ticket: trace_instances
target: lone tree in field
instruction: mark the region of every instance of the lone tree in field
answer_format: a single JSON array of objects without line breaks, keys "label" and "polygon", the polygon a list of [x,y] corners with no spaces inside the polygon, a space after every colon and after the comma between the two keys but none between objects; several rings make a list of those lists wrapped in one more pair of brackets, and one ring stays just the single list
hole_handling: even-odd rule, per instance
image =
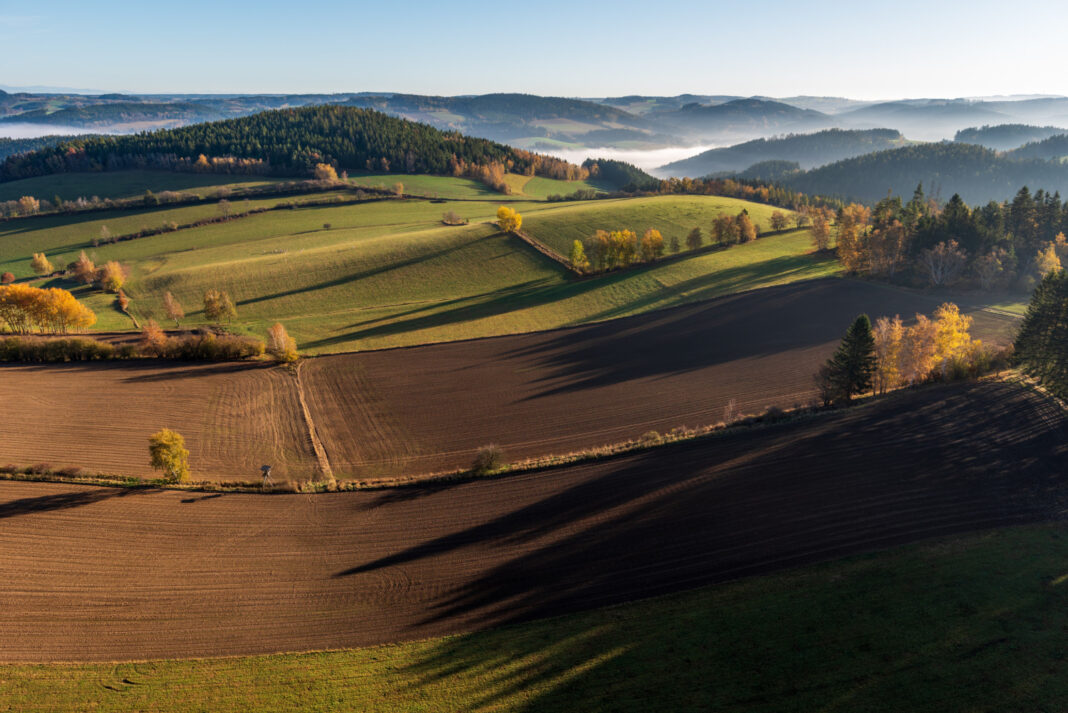
[{"label": "lone tree in field", "polygon": [[314,169],[314,177],[319,180],[329,181],[333,182],[338,180],[338,176],[336,170],[332,165],[324,163],[318,163]]},{"label": "lone tree in field", "polygon": [[97,271],[94,263],[83,250],[74,265],[73,272],[75,279],[83,284],[90,284],[94,282],[97,275]]},{"label": "lone tree in field", "polygon": [[268,339],[266,351],[279,362],[286,363],[290,363],[295,362],[299,357],[295,340],[289,336],[284,326],[280,323],[277,323],[268,329]]},{"label": "lone tree in field", "polygon": [[570,252],[569,261],[573,269],[580,272],[584,272],[589,268],[590,264],[586,254],[585,250],[581,241],[576,239],[573,242],[572,248]]},{"label": "lone tree in field", "polygon": [[152,435],[149,439],[150,463],[153,468],[162,471],[166,479],[173,482],[185,482],[189,480],[190,472],[188,461],[189,452],[185,447],[184,438],[177,432],[165,428]]},{"label": "lone tree in field", "polygon": [[178,329],[180,321],[185,315],[183,307],[170,291],[164,294],[163,305],[167,318],[173,320]]},{"label": "lone tree in field", "polygon": [[41,253],[34,253],[31,262],[31,267],[36,274],[41,275],[48,275],[54,273],[54,267],[43,252]]},{"label": "lone tree in field", "polygon": [[738,229],[741,242],[751,242],[756,240],[758,232],[755,227],[750,218],[747,211],[743,209],[736,218],[736,222]]},{"label": "lone tree in field", "polygon": [[14,274],[10,272],[4,272],[0,277],[0,284],[7,285],[14,283],[16,278]]},{"label": "lone tree in field", "polygon": [[97,282],[101,289],[108,292],[114,293],[123,287],[125,280],[125,272],[119,262],[115,261],[108,261],[98,272]]},{"label": "lone tree in field", "polygon": [[515,232],[520,229],[522,222],[522,216],[513,209],[507,206],[499,206],[497,213],[497,224],[502,232]]},{"label": "lone tree in field", "polygon": [[[689,250],[694,250],[700,248],[703,242],[703,235],[700,227],[694,227],[686,237],[686,244]],[[677,249],[672,252],[678,252]]]},{"label": "lone tree in field", "polygon": [[875,342],[871,322],[866,314],[860,314],[848,330],[836,352],[826,364],[825,377],[833,388],[835,394],[848,402],[854,395],[862,393],[871,388],[876,366]]},{"label": "lone tree in field", "polygon": [[784,230],[788,224],[787,216],[781,211],[776,210],[772,214],[769,221],[772,229],[777,232]]},{"label": "lone tree in field", "polygon": [[203,300],[204,304],[204,313],[207,318],[213,322],[219,323],[223,321],[231,322],[237,315],[237,311],[230,297],[227,292],[214,289],[210,289],[205,292]]}]

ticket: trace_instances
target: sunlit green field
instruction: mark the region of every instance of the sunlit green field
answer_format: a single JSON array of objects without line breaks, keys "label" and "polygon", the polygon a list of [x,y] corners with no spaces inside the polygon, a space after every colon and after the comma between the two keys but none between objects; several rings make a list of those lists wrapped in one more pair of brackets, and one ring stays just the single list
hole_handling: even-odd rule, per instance
[{"label": "sunlit green field", "polygon": [[[67,265],[84,249],[98,264],[115,259],[127,267],[131,314],[164,322],[162,298],[170,290],[186,308],[185,326],[205,323],[200,304],[206,289],[226,289],[237,304],[238,318],[231,326],[237,332],[262,334],[273,322],[282,321],[306,354],[358,350],[540,330],[628,315],[749,289],[836,274],[835,260],[813,258],[805,230],[768,236],[753,243],[582,280],[517,239],[502,234],[491,224],[500,200],[439,202],[388,199],[370,203],[272,211],[236,220],[113,244],[91,245],[105,224],[114,235],[172,220],[180,223],[218,214],[217,204],[41,218],[0,224],[0,267],[23,279],[30,277],[31,253],[44,250],[56,266]],[[744,205],[756,216],[767,207],[727,199],[669,197],[569,204],[513,201],[538,237],[552,244],[557,233],[582,234],[591,225],[615,215],[666,227],[670,215],[683,226],[691,209],[710,221],[718,208],[736,212]],[[98,314],[97,329],[130,329],[133,323],[114,308],[114,297],[80,286],[75,293]],[[443,226],[442,213],[451,210],[470,220],[469,226]],[[278,198],[249,202],[249,206],[275,205]],[[46,284],[74,288],[70,282],[59,277]]]},{"label": "sunlit green field", "polygon": [[14,200],[27,195],[52,201],[56,195],[65,200],[73,200],[80,197],[120,198],[141,195],[147,190],[155,192],[166,190],[194,193],[202,196],[212,195],[221,187],[235,188],[261,186],[284,180],[293,180],[256,176],[231,176],[215,174],[178,173],[162,171],[130,170],[124,171],[89,173],[64,173],[0,183],[0,201]]},{"label": "sunlit green field", "polygon": [[23,712],[71,710],[120,711],[381,711],[385,713],[473,711],[680,713],[686,711],[901,711],[943,713],[950,711],[1060,711],[1068,707],[1068,663],[1063,646],[1068,614],[1068,530],[1060,525],[1016,528],[944,540],[702,589],[669,597],[451,638],[343,651],[236,658],[111,664],[0,665],[0,709]]},{"label": "sunlit green field", "polygon": [[584,240],[599,230],[615,230],[628,229],[636,232],[639,237],[650,228],[658,230],[663,235],[666,249],[672,237],[678,239],[682,249],[686,250],[686,236],[696,227],[702,230],[705,245],[709,244],[713,220],[723,213],[735,215],[746,209],[754,223],[762,226],[762,232],[769,232],[770,215],[778,209],[790,217],[791,212],[770,206],[730,198],[714,196],[683,196],[667,195],[643,198],[589,201],[568,204],[524,218],[523,229],[562,255],[568,255],[574,240]]}]

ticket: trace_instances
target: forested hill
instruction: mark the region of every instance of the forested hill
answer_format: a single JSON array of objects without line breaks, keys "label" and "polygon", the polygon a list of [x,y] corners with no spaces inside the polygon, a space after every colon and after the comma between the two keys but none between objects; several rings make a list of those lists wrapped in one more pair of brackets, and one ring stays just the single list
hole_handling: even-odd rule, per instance
[{"label": "forested hill", "polygon": [[1059,135],[1050,136],[1044,140],[1028,143],[1006,154],[1007,157],[1017,159],[1043,159],[1050,160],[1068,158],[1068,134],[1062,130]]},{"label": "forested hill", "polygon": [[74,140],[26,154],[8,157],[0,166],[0,181],[68,171],[95,171],[139,167],[174,169],[191,168],[198,157],[236,159],[213,166],[223,170],[300,175],[308,173],[317,163],[332,163],[339,169],[356,169],[431,174],[449,174],[466,172],[473,166],[503,165],[515,171],[562,177],[580,169],[562,161],[519,150],[489,140],[466,137],[456,132],[444,132],[427,125],[392,117],[374,110],[332,105],[268,111],[250,116],[140,134]]},{"label": "forested hill", "polygon": [[11,155],[50,147],[73,140],[90,138],[94,136],[90,134],[76,136],[60,135],[51,135],[28,138],[8,138],[0,137],[0,161]]},{"label": "forested hill", "polygon": [[921,181],[931,195],[957,193],[970,205],[1010,199],[1022,185],[1039,186],[1051,193],[1058,191],[1068,194],[1068,164],[1038,160],[1016,160],[999,156],[996,152],[980,146],[945,142],[910,146],[878,152],[844,160],[792,176],[785,182],[788,187],[802,192],[870,202],[886,197],[888,191],[907,196]]},{"label": "forested hill", "polygon": [[1039,142],[1052,136],[1068,133],[1066,129],[1053,126],[1045,126],[1041,127],[1023,124],[1000,124],[1000,125],[976,127],[964,129],[956,132],[954,142],[976,144],[1000,151],[1008,151],[1032,142]]},{"label": "forested hill", "polygon": [[740,172],[758,163],[769,161],[792,161],[806,169],[863,154],[899,146],[906,140],[901,133],[892,129],[850,130],[830,129],[810,134],[798,134],[772,139],[759,139],[723,148],[712,149],[692,157],[660,167],[656,172],[661,175],[699,177],[722,172]]}]

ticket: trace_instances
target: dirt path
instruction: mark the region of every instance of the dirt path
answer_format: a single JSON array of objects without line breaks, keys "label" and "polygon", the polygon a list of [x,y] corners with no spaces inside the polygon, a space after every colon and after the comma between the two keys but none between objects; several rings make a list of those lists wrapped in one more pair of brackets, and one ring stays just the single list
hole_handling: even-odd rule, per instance
[{"label": "dirt path", "polygon": [[455,633],[597,606],[940,536],[1060,517],[1064,514],[1068,424],[1062,411],[1048,409],[1040,395],[1018,386],[984,383],[925,390],[831,416],[672,447],[598,463],[494,480],[377,492],[271,496],[142,491],[12,482],[0,484],[0,661],[112,660],[240,654],[346,647]]},{"label": "dirt path", "polygon": [[325,449],[320,438],[307,403],[301,372],[304,362],[300,361],[296,365],[294,372],[299,401],[310,439],[322,476],[329,481],[334,481],[334,475]]}]

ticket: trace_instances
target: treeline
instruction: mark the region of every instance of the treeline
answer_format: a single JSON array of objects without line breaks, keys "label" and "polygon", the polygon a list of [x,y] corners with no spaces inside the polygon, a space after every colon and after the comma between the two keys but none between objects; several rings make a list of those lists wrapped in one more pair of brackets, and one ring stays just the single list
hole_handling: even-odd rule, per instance
[{"label": "treeline", "polygon": [[971,203],[1007,200],[1021,185],[1041,185],[1052,191],[1068,190],[1068,165],[1056,160],[1023,159],[1023,153],[1003,156],[992,150],[978,145],[944,142],[910,146],[873,153],[844,160],[790,177],[783,182],[786,187],[803,192],[872,203],[886,196],[888,191],[901,194],[906,193],[919,182],[937,189],[944,187],[958,194]]},{"label": "treeline", "polygon": [[1063,270],[1057,270],[1046,276],[1036,288],[1015,342],[1016,359],[1024,372],[1039,379],[1044,385],[1061,398],[1068,399],[1068,346],[1065,339],[1068,334],[1068,274]]},{"label": "treeline", "polygon": [[[339,106],[320,106],[262,112],[251,116],[127,136],[109,136],[68,141],[54,147],[8,157],[0,166],[0,180],[11,180],[63,172],[150,168],[208,170],[222,173],[261,170],[283,175],[310,173],[319,162],[341,167],[389,172],[447,175],[470,169],[461,167],[500,165],[511,171],[558,178],[579,172],[580,168],[561,160],[515,149],[487,140],[467,137],[455,132],[443,132],[424,124],[392,117],[373,110]],[[208,158],[197,166],[200,155]]]},{"label": "treeline", "polygon": [[868,392],[883,393],[896,388],[932,381],[953,380],[977,376],[1008,365],[1009,350],[989,348],[969,334],[973,318],[961,314],[958,305],[944,302],[933,314],[933,319],[921,314],[916,314],[914,324],[906,327],[899,316],[879,318],[873,328],[867,315],[861,315],[853,322],[835,353],[818,371],[814,378],[819,394],[825,405],[851,400],[853,396]]},{"label": "treeline", "polygon": [[872,208],[858,204],[843,205],[834,216],[838,256],[847,272],[874,276],[917,285],[944,286],[962,282],[984,289],[1015,287],[1030,289],[1036,279],[1061,266],[1062,259],[1068,261],[1068,244],[1063,235],[1068,229],[1068,205],[1058,195],[1039,190],[1034,195],[1024,186],[1012,201],[992,202],[970,209],[957,194],[942,206],[925,196],[922,186],[918,186],[909,201],[903,202],[900,196],[885,197]]},{"label": "treeline", "polygon": [[[636,232],[628,229],[616,230],[598,230],[584,241],[574,240],[567,262],[576,272],[590,274],[626,268],[641,263],[648,263],[661,259],[666,253],[679,254],[684,244],[675,234],[666,242],[659,230],[649,228],[639,238]],[[727,214],[717,216],[710,226],[710,245],[725,247],[756,240],[760,232],[759,226],[753,223],[745,209],[735,216]],[[685,245],[688,250],[697,250],[705,244],[705,234],[700,227],[695,227],[685,236]],[[789,220],[785,214],[775,210],[771,218],[771,225],[774,230],[783,230],[787,225]]]},{"label": "treeline", "polygon": [[0,137],[0,160],[5,159],[9,156],[55,146],[61,143],[76,140],[82,140],[93,137],[92,133],[77,136],[61,135],[51,135],[27,138],[14,138]]},{"label": "treeline", "polygon": [[161,358],[188,361],[230,361],[256,358],[265,354],[266,342],[255,338],[225,334],[218,335],[206,330],[193,334],[166,337],[155,344],[137,343],[116,344],[87,337],[54,338],[35,336],[0,337],[0,362],[51,363],[124,359]]},{"label": "treeline", "polygon": [[91,310],[80,303],[69,291],[59,288],[38,288],[20,284],[0,285],[0,325],[4,330],[18,334],[27,334],[33,332],[58,333],[86,329],[96,323],[96,316]]}]

